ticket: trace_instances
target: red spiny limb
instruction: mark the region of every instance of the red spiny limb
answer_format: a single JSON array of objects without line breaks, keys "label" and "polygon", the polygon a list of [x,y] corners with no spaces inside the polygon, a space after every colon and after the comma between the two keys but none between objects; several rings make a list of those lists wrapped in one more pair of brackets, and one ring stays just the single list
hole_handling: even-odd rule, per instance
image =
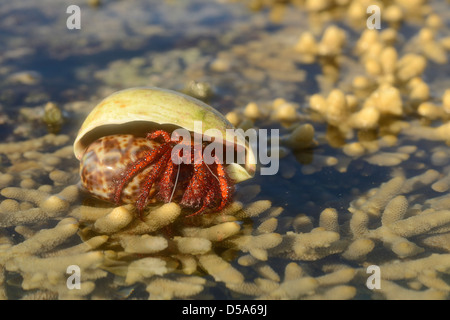
[{"label": "red spiny limb", "polygon": [[119,178],[114,179],[115,188],[114,197],[114,203],[120,203],[122,193],[123,189],[132,178],[161,156],[161,155],[166,153],[168,146],[166,145],[162,145],[158,147],[149,151],[140,159],[136,161],[129,165],[127,169],[121,174]]},{"label": "red spiny limb", "polygon": [[185,216],[188,217],[192,217],[198,215],[202,213],[212,204],[214,200],[215,194],[214,188],[209,188],[206,195],[203,200],[203,204],[201,208],[192,214]]},{"label": "red spiny limb", "polygon": [[136,207],[140,217],[141,214],[146,205],[147,201],[149,195],[153,185],[156,180],[164,170],[169,160],[170,162],[171,149],[167,150],[167,144],[166,146],[166,151],[161,157],[155,165],[150,174],[148,175],[144,184],[142,187],[141,192],[137,201],[136,202]]},{"label": "red spiny limb", "polygon": [[[193,164],[193,173],[188,186],[184,194],[180,204],[190,207],[197,207],[202,205],[202,199],[206,190],[208,183],[209,172],[202,160],[202,152],[201,148],[193,148],[191,155],[191,160]],[[197,160],[200,159],[200,161]]]},{"label": "red spiny limb", "polygon": [[154,140],[158,138],[158,137],[162,137],[165,143],[169,143],[171,142],[171,138],[168,132],[167,132],[163,130],[157,130],[151,133],[148,133],[146,138],[149,140]]},{"label": "red spiny limb", "polygon": [[204,195],[207,190],[208,184],[208,177],[209,173],[203,162],[199,164],[194,164],[194,171],[192,177],[186,190],[184,193],[180,204],[189,207],[196,207],[201,206]]},{"label": "red spiny limb", "polygon": [[167,161],[167,165],[162,177],[159,183],[159,189],[158,196],[163,202],[167,203],[171,201],[171,196],[175,187],[173,180],[175,165],[170,159]]},{"label": "red spiny limb", "polygon": [[231,198],[232,192],[232,187],[230,183],[227,175],[223,166],[216,157],[217,172],[221,197],[221,202],[219,206],[217,207],[217,211],[221,210],[227,205]]}]

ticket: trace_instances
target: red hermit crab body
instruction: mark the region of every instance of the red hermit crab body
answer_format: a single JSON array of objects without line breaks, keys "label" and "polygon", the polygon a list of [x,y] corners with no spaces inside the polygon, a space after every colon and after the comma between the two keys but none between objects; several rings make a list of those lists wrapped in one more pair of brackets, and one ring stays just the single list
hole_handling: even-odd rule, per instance
[{"label": "red hermit crab body", "polygon": [[174,146],[184,141],[173,140],[167,131],[159,130],[148,134],[146,138],[136,137],[132,135],[116,135],[106,136],[98,139],[88,147],[81,163],[81,178],[83,186],[102,199],[117,203],[136,203],[137,211],[141,213],[150,199],[158,199],[168,203],[176,199],[182,206],[199,209],[190,216],[200,214],[209,208],[219,211],[227,205],[233,192],[233,184],[220,161],[207,165],[203,160],[195,164],[194,150],[203,151],[204,146],[198,146],[194,149],[192,144],[187,147],[193,150],[188,156],[193,164],[186,164],[181,161],[183,154],[173,154],[174,158],[179,157],[179,161],[171,158]]},{"label": "red hermit crab body", "polygon": [[[140,216],[148,203],[159,200],[165,202],[177,201],[182,206],[195,209],[189,216],[197,215],[206,211],[220,211],[230,202],[235,183],[250,178],[254,172],[253,153],[246,143],[244,138],[238,134],[226,136],[225,131],[233,128],[218,112],[198,100],[172,91],[155,88],[137,88],[118,92],[103,100],[89,115],[82,126],[74,145],[75,154],[80,161],[80,173],[82,186],[95,197],[115,203],[134,203]],[[227,148],[246,151],[244,167],[233,161],[226,164],[222,156]],[[207,142],[191,139],[195,134],[208,137]],[[205,152],[215,143],[216,149],[208,152],[209,157],[205,157]],[[204,129],[199,129],[193,124],[200,121]],[[184,130],[184,134],[178,134],[179,130]]]}]

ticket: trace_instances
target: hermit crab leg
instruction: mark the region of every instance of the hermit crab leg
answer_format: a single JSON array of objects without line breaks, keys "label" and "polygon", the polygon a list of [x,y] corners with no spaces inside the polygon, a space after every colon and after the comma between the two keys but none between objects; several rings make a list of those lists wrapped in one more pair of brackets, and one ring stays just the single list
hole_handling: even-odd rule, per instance
[{"label": "hermit crab leg", "polygon": [[169,135],[166,131],[160,130],[155,131],[155,132],[147,134],[147,139],[152,140],[162,136],[165,142],[166,143],[156,148],[151,150],[143,156],[144,157],[131,164],[123,173],[122,171],[121,177],[113,180],[115,185],[114,200],[115,203],[119,203],[123,189],[132,178],[165,153],[168,146],[167,144],[171,141]]},{"label": "hermit crab leg", "polygon": [[172,195],[174,190],[172,191],[176,187],[172,181],[173,180],[173,176],[175,165],[171,160],[167,161],[167,165],[163,175],[159,183],[159,191],[158,195],[160,199],[167,203],[171,201]]},{"label": "hermit crab leg", "polygon": [[231,198],[232,188],[232,186],[229,181],[226,174],[224,167],[219,160],[217,156],[215,156],[215,163],[217,167],[217,175],[213,173],[213,171],[208,167],[210,166],[206,165],[212,176],[217,180],[219,184],[218,187],[220,191],[221,202],[220,205],[215,209],[218,211],[222,210],[228,203]]},{"label": "hermit crab leg", "polygon": [[120,203],[120,201],[123,189],[132,178],[152,163],[157,159],[163,155],[167,153],[168,145],[165,144],[149,151],[140,159],[130,164],[126,170],[122,172],[119,178],[113,179],[115,188],[114,197],[114,203]]},{"label": "hermit crab leg", "polygon": [[149,140],[154,140],[159,137],[162,137],[165,143],[169,143],[172,141],[170,136],[169,133],[163,130],[157,130],[151,133],[148,133],[146,138]]},{"label": "hermit crab leg", "polygon": [[[171,161],[168,161],[166,169],[162,178],[159,183],[160,190],[158,196],[159,194],[160,199],[167,203],[171,202],[176,190],[178,180],[180,172],[180,168],[181,164],[177,162],[178,164],[177,166],[174,162],[174,155],[179,159],[183,158],[182,157],[182,150],[178,150],[178,154],[173,154],[174,150],[175,149],[171,149]],[[165,142],[168,144],[171,142],[176,144],[183,143],[182,141],[175,142],[175,140],[170,138],[169,134],[163,130],[155,131],[152,135],[148,135],[147,138],[154,139],[159,136],[162,136]],[[173,175],[176,167],[178,168],[175,182],[173,182]]]},{"label": "hermit crab leg", "polygon": [[[193,164],[193,173],[186,190],[183,195],[180,204],[189,207],[196,207],[200,206],[207,190],[208,184],[208,173],[203,162],[202,157],[202,148],[200,147],[195,148],[192,144],[193,150],[191,153],[191,160]],[[197,160],[200,159],[200,161]]]},{"label": "hermit crab leg", "polygon": [[208,189],[207,193],[204,199],[202,207],[198,210],[192,214],[185,216],[188,217],[192,217],[198,215],[202,213],[210,206],[213,201],[214,197],[214,188],[209,188],[211,189]]},{"label": "hermit crab leg", "polygon": [[170,158],[171,154],[170,147],[161,157],[155,165],[151,172],[146,179],[145,183],[142,187],[141,192],[137,201],[136,202],[136,207],[138,212],[140,217],[142,212],[146,205],[147,199],[154,183],[159,176],[164,170]]},{"label": "hermit crab leg", "polygon": [[220,162],[216,156],[215,159],[217,167],[217,172],[219,183],[220,190],[221,194],[221,202],[219,206],[218,206],[216,210],[219,211],[221,210],[227,205],[231,198],[231,191],[230,189],[232,188],[228,180],[224,167]]},{"label": "hermit crab leg", "polygon": [[208,173],[203,162],[198,164],[194,164],[194,171],[192,177],[186,190],[184,193],[180,204],[190,207],[196,207],[200,205],[206,191],[208,185],[207,183]]}]

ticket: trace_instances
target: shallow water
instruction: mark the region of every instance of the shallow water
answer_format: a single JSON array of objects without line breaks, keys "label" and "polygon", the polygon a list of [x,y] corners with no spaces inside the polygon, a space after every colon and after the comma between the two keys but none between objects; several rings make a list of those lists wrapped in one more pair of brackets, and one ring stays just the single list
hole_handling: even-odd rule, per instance
[{"label": "shallow water", "polygon": [[[180,298],[215,299],[342,299],[449,298],[450,206],[446,197],[450,186],[448,136],[432,130],[448,123],[444,93],[450,87],[448,62],[450,13],[448,6],[436,0],[408,8],[401,0],[382,8],[381,40],[368,42],[368,48],[381,47],[366,55],[358,52],[358,41],[365,30],[366,15],[357,17],[358,2],[319,9],[301,3],[278,5],[256,1],[103,1],[97,8],[84,2],[20,0],[0,5],[0,157],[0,214],[0,299],[73,299],[175,299]],[[118,90],[139,86],[154,86],[197,95],[232,120],[236,114],[241,128],[279,129],[282,143],[279,169],[276,175],[261,175],[237,185],[233,207],[220,214],[208,214],[193,221],[185,221],[184,212],[144,233],[135,221],[112,231],[100,228],[95,222],[114,208],[77,191],[78,163],[70,148],[85,117],[100,100]],[[385,82],[399,94],[401,113],[389,112],[389,107],[397,102],[390,96],[376,101],[375,108],[386,103],[388,110],[379,111],[379,119],[371,128],[361,128],[362,119],[350,120]],[[346,38],[340,46],[337,34],[321,42],[322,48],[309,61],[304,49],[295,48],[302,34],[309,31],[319,43],[328,27],[336,25]],[[318,94],[326,98],[335,88],[347,95],[346,108],[339,105],[339,93],[326,101],[337,108],[323,112],[316,110],[310,96]],[[66,288],[66,265],[81,265],[82,289],[78,291]],[[410,53],[424,58],[427,66],[412,77],[403,75],[418,64],[413,61],[400,73],[401,58]],[[54,102],[64,116],[56,129],[43,122],[47,102]],[[307,123],[314,127],[314,140],[303,143],[288,141],[296,129]],[[81,29],[68,30],[66,7],[75,3],[81,8]],[[151,251],[137,252],[128,243],[130,234],[144,241],[143,233],[155,238]],[[368,265],[381,266],[381,290],[366,287]],[[204,231],[230,222],[236,231],[218,230],[225,238]],[[260,115],[252,118],[246,107],[251,102],[258,104]],[[397,50],[394,62],[380,52],[387,47]],[[206,93],[190,89],[193,81],[211,88]],[[361,90],[354,82],[361,75],[371,84]],[[198,243],[182,249],[179,242],[193,237]],[[100,242],[91,248],[77,246],[95,237]],[[436,108],[426,114],[420,106],[427,101]],[[43,204],[54,194],[63,204]],[[284,115],[279,108],[294,112],[294,116]],[[71,226],[70,230],[60,231],[57,226]],[[49,131],[56,134],[42,142]],[[49,230],[49,238],[42,235],[42,230]],[[330,208],[338,215],[323,213]],[[397,64],[389,74],[389,63]],[[403,15],[396,21],[395,10]],[[406,201],[403,207],[394,201]],[[434,36],[426,41],[428,31]],[[156,243],[166,243],[158,250]],[[25,266],[35,263],[35,269]]]}]

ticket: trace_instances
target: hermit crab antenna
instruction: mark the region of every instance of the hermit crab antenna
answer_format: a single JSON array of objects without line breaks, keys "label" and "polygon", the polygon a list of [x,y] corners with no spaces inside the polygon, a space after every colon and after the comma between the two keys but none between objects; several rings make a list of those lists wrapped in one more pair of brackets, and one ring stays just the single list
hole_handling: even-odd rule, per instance
[{"label": "hermit crab antenna", "polygon": [[178,182],[180,171],[180,165],[178,165],[178,168],[176,177],[174,185],[169,201],[170,202],[172,201],[176,188]]}]

